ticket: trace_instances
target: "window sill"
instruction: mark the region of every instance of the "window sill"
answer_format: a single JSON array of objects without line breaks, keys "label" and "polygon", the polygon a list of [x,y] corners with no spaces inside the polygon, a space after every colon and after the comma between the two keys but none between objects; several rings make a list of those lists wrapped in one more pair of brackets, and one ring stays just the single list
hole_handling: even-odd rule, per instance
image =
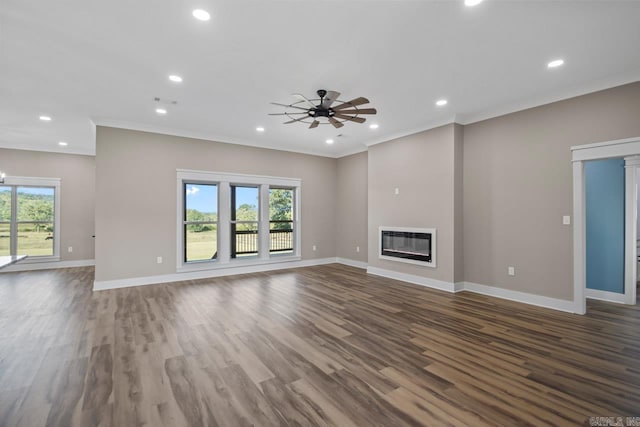
[{"label": "window sill", "polygon": [[208,261],[189,264],[183,264],[176,269],[176,273],[199,271],[228,269],[241,268],[253,266],[275,264],[287,262],[300,261],[302,258],[298,255],[275,255],[268,259],[255,259],[257,258],[240,260],[236,259],[228,262],[212,261]]},{"label": "window sill", "polygon": [[32,264],[41,263],[56,262],[60,261],[60,257],[58,256],[26,256],[28,257],[23,260],[19,262],[22,264]]}]

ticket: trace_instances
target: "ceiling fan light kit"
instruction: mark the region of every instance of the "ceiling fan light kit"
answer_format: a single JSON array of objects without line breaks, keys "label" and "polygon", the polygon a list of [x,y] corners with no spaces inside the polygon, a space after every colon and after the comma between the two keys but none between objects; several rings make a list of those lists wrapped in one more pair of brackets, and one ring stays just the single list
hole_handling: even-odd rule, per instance
[{"label": "ceiling fan light kit", "polygon": [[[300,100],[291,104],[271,103],[273,105],[285,107],[285,111],[281,113],[272,113],[268,115],[282,115],[292,119],[283,123],[288,124],[299,122],[309,124],[309,129],[313,129],[322,124],[330,124],[337,129],[344,126],[344,122],[349,121],[359,123],[363,123],[367,120],[360,115],[375,115],[378,111],[374,108],[358,108],[359,106],[370,103],[368,99],[363,97],[355,98],[349,101],[339,101],[340,92],[319,89],[317,93],[318,98],[310,100],[301,94],[293,94]],[[338,103],[337,105],[332,107],[333,103]]]}]

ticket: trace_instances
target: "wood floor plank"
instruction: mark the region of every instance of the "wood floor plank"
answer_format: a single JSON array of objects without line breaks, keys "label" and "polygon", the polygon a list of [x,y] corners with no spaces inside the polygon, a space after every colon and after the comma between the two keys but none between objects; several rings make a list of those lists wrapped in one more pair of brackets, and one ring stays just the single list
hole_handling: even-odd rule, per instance
[{"label": "wood floor plank", "polygon": [[357,427],[358,423],[351,418],[355,414],[351,414],[339,406],[336,406],[333,402],[317,389],[310,384],[307,380],[301,379],[290,384],[290,388],[299,400],[303,401],[306,405],[317,408],[317,412],[321,413],[323,418],[329,420],[331,425],[338,427]]},{"label": "wood floor plank", "polygon": [[361,269],[336,264],[96,292],[92,292],[93,267],[0,274],[0,426],[96,426],[100,427],[147,426],[393,426],[426,425],[494,426],[587,425],[589,416],[639,416],[640,403],[640,308],[590,300],[584,317],[468,293],[450,294],[367,274]]},{"label": "wood floor plank", "polygon": [[200,404],[200,394],[195,385],[194,377],[188,366],[185,358],[180,356],[165,360],[165,368],[171,387],[173,395],[181,410],[189,426],[196,427],[203,426],[203,416]]}]

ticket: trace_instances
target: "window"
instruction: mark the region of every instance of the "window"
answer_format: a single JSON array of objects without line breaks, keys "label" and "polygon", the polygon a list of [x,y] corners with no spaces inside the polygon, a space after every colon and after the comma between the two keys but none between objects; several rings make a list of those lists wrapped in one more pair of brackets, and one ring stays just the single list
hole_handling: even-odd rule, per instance
[{"label": "window", "polygon": [[202,270],[227,266],[274,262],[299,258],[300,251],[299,216],[299,202],[300,180],[296,179],[182,170],[177,170],[178,204],[178,254],[177,267],[178,271]]},{"label": "window", "polygon": [[7,177],[4,184],[0,186],[0,256],[19,255],[28,255],[31,261],[38,260],[49,261],[58,257],[59,249],[58,234],[59,214],[59,180],[51,179]]},{"label": "window", "polygon": [[290,188],[269,188],[269,223],[270,245],[269,249],[271,254],[288,254],[293,253],[293,237],[294,199],[293,201],[294,190]]},{"label": "window", "polygon": [[12,187],[6,186],[0,186],[0,256],[7,256],[11,255],[10,246],[11,248],[11,224],[12,220],[13,192]]},{"label": "window", "polygon": [[230,223],[231,227],[230,250],[230,254],[231,258],[254,256],[258,255],[259,219],[259,188],[236,185],[231,185],[230,190],[231,204],[231,218]]},{"label": "window", "polygon": [[183,190],[185,207],[183,218],[184,254],[184,262],[210,260],[216,260],[218,253],[218,199],[217,184],[183,183]]}]

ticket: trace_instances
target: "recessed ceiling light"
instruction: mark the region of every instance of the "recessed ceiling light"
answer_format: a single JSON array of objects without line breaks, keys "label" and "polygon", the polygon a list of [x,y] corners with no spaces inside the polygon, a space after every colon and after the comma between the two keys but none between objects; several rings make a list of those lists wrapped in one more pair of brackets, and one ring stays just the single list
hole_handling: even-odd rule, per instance
[{"label": "recessed ceiling light", "polygon": [[42,115],[38,118],[42,121],[50,121],[53,119],[50,116]]},{"label": "recessed ceiling light", "polygon": [[560,59],[556,59],[548,63],[547,66],[549,68],[555,68],[563,65],[564,64],[564,60]]},{"label": "recessed ceiling light", "polygon": [[333,144],[334,142],[334,140],[332,139],[327,139],[326,142],[328,144]]},{"label": "recessed ceiling light", "polygon": [[437,107],[438,106],[443,106],[447,104],[449,102],[445,99],[441,99],[436,102]]},{"label": "recessed ceiling light", "polygon": [[465,0],[465,2],[464,2],[466,6],[475,6],[481,3],[483,1],[481,0]]},{"label": "recessed ceiling light", "polygon": [[171,75],[169,76],[169,80],[171,80],[173,82],[179,83],[183,81],[182,77],[178,75]]},{"label": "recessed ceiling light", "polygon": [[379,125],[377,124],[372,124],[368,127],[370,127],[370,129],[378,129]]},{"label": "recessed ceiling light", "polygon": [[257,126],[256,131],[260,132],[264,132],[265,131],[264,127],[258,127]]},{"label": "recessed ceiling light", "polygon": [[155,110],[157,114],[162,115],[163,115],[167,114],[167,110],[162,108],[156,108],[156,110]]},{"label": "recessed ceiling light", "polygon": [[193,10],[192,15],[197,19],[202,21],[206,21],[210,20],[210,15],[207,11],[200,9],[197,9]]},{"label": "recessed ceiling light", "polygon": [[68,144],[67,142],[61,141],[58,143],[58,145],[63,146],[67,146]]}]

